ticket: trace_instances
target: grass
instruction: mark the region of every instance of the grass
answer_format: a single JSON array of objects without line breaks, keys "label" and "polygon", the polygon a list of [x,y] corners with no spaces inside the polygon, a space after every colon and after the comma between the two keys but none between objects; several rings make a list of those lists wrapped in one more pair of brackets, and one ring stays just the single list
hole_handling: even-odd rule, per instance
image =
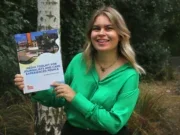
[{"label": "grass", "polygon": [[[177,78],[177,80],[162,82],[149,82],[151,83],[141,82],[140,87],[141,93],[135,109],[129,122],[129,128],[133,135],[177,135],[180,131],[179,127],[180,123],[179,113],[180,111],[180,100],[179,96],[180,83]],[[27,99],[21,102],[17,102],[10,96],[8,96],[10,100],[6,100],[8,95],[4,95],[4,96],[0,98],[0,135],[33,135],[34,127],[34,111],[32,103]]]},{"label": "grass", "polygon": [[179,115],[180,109],[180,96],[179,92],[180,86],[180,76],[178,73],[175,78],[176,79],[174,79],[170,81],[157,81],[147,82],[149,83],[144,82],[140,84],[140,88],[141,92],[139,100],[138,100],[136,108],[129,122],[129,127],[132,132],[132,135],[175,135],[180,133],[179,124],[180,126],[180,119]]},{"label": "grass", "polygon": [[[18,103],[7,106],[2,107],[0,109],[0,135],[33,135],[32,131],[34,126],[33,127],[34,120],[33,111],[31,102],[28,101],[17,104]],[[0,98],[0,102],[1,106],[3,106],[2,104],[4,103],[5,105],[3,98]]]},{"label": "grass", "polygon": [[129,127],[133,135],[158,135],[157,132],[157,127],[160,123],[161,122],[161,118],[164,112],[165,112],[165,108],[162,107],[162,101],[164,94],[161,93],[155,94],[151,92],[152,87],[151,85],[151,89],[150,89],[148,84],[144,83],[142,83],[141,86],[141,93],[135,109],[131,118],[129,122]]}]

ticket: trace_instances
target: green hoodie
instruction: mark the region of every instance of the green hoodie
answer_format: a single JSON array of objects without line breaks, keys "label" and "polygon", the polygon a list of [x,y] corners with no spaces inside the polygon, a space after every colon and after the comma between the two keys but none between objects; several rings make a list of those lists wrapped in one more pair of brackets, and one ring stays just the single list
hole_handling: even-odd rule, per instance
[{"label": "green hoodie", "polygon": [[79,53],[73,58],[68,67],[65,74],[65,82],[77,93],[73,99],[70,103],[63,98],[57,98],[53,90],[53,89],[38,92],[33,96],[31,100],[39,102],[44,105],[50,107],[60,107],[65,106],[65,110],[67,117],[67,119],[71,125],[85,129],[108,131],[110,134],[114,134],[118,132],[124,125],[126,125],[133,111],[137,101],[139,94],[139,87],[138,89],[139,81],[139,75],[133,67],[128,63],[121,66],[117,69],[112,72],[100,81],[97,73],[94,64],[88,73],[86,71],[86,65],[83,59],[83,54]]}]

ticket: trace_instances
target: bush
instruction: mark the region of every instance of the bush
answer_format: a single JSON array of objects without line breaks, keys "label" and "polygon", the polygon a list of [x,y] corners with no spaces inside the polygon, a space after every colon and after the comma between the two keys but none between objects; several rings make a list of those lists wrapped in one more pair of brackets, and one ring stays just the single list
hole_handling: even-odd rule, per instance
[{"label": "bush", "polygon": [[[19,72],[18,62],[17,60],[16,47],[13,35],[17,33],[25,32],[30,30],[34,28],[33,23],[31,24],[29,20],[27,19],[33,19],[32,22],[37,19],[30,18],[32,17],[36,17],[36,14],[35,14],[30,17],[26,15],[29,13],[36,12],[34,4],[37,4],[34,2],[30,1],[26,4],[21,1],[6,0],[2,0],[1,2],[0,0],[0,15],[1,13],[0,20],[0,64],[1,62],[0,67],[1,76],[0,80],[1,82],[0,86],[1,92],[0,90],[0,95],[5,93],[3,92],[7,91],[14,90],[14,82],[13,84],[14,75]],[[11,92],[15,93],[15,90]]]},{"label": "bush", "polygon": [[[16,103],[8,105],[7,104],[7,95],[5,95],[0,98],[0,134],[7,135],[33,135],[34,121],[33,105],[32,104],[29,100],[24,100],[24,101],[20,103]],[[11,102],[13,99],[14,98],[11,98]]]},{"label": "bush", "polygon": [[168,48],[164,47],[160,41],[149,41],[149,40],[143,43],[137,43],[136,46],[136,51],[138,58],[139,63],[142,63],[143,67],[146,69],[147,73],[147,75],[142,77],[144,77],[144,79],[153,79],[164,80],[171,79],[170,75],[167,75],[171,73],[172,75],[172,71],[168,70],[170,67],[169,63],[170,53]]},{"label": "bush", "polygon": [[162,93],[156,94],[153,92],[151,93],[150,91],[154,89],[149,87],[151,85],[144,83],[142,84],[141,85],[141,90],[140,97],[137,103],[135,110],[132,115],[129,122],[129,128],[133,135],[150,135],[150,134],[154,135],[159,134],[158,131],[159,133],[160,124],[164,123],[164,121],[162,119],[162,117],[164,113],[166,110],[162,105],[163,105],[162,98],[163,100],[163,95]]}]

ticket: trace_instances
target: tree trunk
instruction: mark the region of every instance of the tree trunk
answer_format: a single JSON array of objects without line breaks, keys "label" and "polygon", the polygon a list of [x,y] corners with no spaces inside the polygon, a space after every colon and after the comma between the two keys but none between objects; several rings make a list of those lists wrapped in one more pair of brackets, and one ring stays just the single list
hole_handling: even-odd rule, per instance
[{"label": "tree trunk", "polygon": [[[48,108],[38,103],[36,104],[35,105],[35,130],[34,134],[37,135],[60,135],[61,131],[61,128],[64,122],[65,117],[64,116],[64,112],[62,108],[56,109],[55,109],[51,107]],[[56,29],[60,29],[60,0],[38,0],[38,26],[37,30],[43,30]],[[60,30],[59,31],[60,33]],[[60,37],[60,34],[59,35]]]},{"label": "tree trunk", "polygon": [[58,0],[38,0],[38,30],[44,30],[57,28],[60,29],[60,1]]}]

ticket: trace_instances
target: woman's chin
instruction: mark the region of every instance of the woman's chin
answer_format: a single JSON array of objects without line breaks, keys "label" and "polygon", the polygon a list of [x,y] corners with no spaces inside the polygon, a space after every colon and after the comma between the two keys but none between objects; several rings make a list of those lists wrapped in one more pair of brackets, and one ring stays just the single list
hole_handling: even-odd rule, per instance
[{"label": "woman's chin", "polygon": [[109,49],[98,49],[97,52],[111,52],[113,50]]}]

